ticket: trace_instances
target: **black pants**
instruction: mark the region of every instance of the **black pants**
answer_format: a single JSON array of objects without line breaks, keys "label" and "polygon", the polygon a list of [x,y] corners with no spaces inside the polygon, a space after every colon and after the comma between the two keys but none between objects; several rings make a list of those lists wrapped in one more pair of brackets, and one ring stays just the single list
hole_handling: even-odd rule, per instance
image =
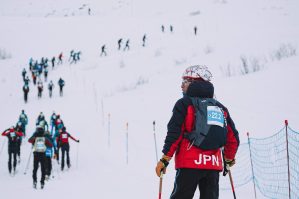
[{"label": "black pants", "polygon": [[36,182],[37,182],[37,172],[39,165],[40,162],[41,168],[41,184],[44,184],[45,176],[45,161],[46,157],[44,152],[34,152],[34,163],[33,174],[32,178],[33,176],[33,181]]},{"label": "black pants", "polygon": [[8,152],[9,156],[8,163],[8,167],[9,173],[11,173],[12,167],[12,155],[13,157],[13,166],[14,170],[15,170],[17,163],[17,150],[15,149],[16,150],[9,149]]},{"label": "black pants", "polygon": [[64,87],[60,86],[60,96],[63,96],[63,88]]},{"label": "black pants", "polygon": [[51,176],[49,175],[51,175],[52,167],[52,161],[51,157],[46,157],[45,160],[45,175]]},{"label": "black pants", "polygon": [[70,164],[69,151],[70,148],[69,143],[64,143],[66,144],[62,144],[61,147],[62,154],[61,159],[61,168],[63,171],[65,162],[64,159],[65,161],[65,152],[66,154],[66,162],[68,167],[70,167]]},{"label": "black pants", "polygon": [[38,88],[38,98],[41,98],[42,96],[42,89]]},{"label": "black pants", "polygon": [[170,199],[192,199],[197,187],[198,186],[200,193],[200,199],[218,199],[219,197],[219,171],[211,170],[189,169],[177,169],[173,192],[172,193],[170,197]]},{"label": "black pants", "polygon": [[20,159],[20,154],[22,141],[21,139],[21,137],[18,141],[17,154],[19,157]]},{"label": "black pants", "polygon": [[27,102],[28,98],[28,92],[25,92],[24,94],[24,98],[25,104]]}]

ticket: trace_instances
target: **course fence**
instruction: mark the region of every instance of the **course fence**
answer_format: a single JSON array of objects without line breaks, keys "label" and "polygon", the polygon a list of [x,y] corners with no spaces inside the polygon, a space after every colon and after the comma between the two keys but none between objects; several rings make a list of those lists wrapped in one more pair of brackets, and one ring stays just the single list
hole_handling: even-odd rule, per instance
[{"label": "course fence", "polygon": [[[249,138],[247,143],[240,144],[236,158],[237,164],[232,169],[235,189],[251,182],[253,185],[254,192],[257,188],[265,197],[276,199],[298,199],[299,197],[299,133],[291,129],[288,125],[287,121],[285,121],[285,127],[275,134],[269,137],[261,139]],[[228,177],[221,177],[220,182],[220,189],[226,190],[231,189]]]}]

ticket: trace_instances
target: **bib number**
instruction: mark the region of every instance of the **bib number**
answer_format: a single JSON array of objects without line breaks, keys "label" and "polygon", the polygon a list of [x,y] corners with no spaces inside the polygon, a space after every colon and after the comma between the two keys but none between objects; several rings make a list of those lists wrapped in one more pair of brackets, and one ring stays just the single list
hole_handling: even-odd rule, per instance
[{"label": "bib number", "polygon": [[216,125],[222,127],[224,127],[224,118],[222,110],[217,106],[208,106],[207,109],[207,124],[210,125]]}]

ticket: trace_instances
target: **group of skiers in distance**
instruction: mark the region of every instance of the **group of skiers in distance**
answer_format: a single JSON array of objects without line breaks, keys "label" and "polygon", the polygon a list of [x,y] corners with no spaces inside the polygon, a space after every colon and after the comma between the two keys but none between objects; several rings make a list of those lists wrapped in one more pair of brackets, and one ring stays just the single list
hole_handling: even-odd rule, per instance
[{"label": "group of skiers in distance", "polygon": [[[24,102],[27,103],[28,101],[28,95],[30,91],[30,86],[29,86],[32,79],[33,84],[37,86],[37,95],[38,99],[42,98],[42,94],[44,89],[44,83],[46,83],[48,79],[48,70],[49,66],[48,61],[50,59],[42,57],[40,62],[37,60],[33,60],[33,58],[30,58],[29,63],[29,70],[31,73],[31,79],[30,81],[29,75],[26,69],[24,68],[23,67],[22,74],[23,83]],[[71,63],[77,63],[78,60],[80,60],[80,56],[81,52],[74,52],[72,49],[69,61]],[[63,63],[63,53],[59,53],[58,60],[57,64],[55,60],[56,60],[55,56],[51,59],[52,69],[53,70],[56,64],[58,65]],[[63,89],[65,85],[65,80],[60,77],[58,81],[57,82],[59,89],[59,96],[63,96]],[[49,97],[52,98],[53,94],[54,84],[52,80],[50,80],[50,81],[47,86],[47,87],[49,91]],[[42,77],[42,74],[44,74],[44,77]]]}]

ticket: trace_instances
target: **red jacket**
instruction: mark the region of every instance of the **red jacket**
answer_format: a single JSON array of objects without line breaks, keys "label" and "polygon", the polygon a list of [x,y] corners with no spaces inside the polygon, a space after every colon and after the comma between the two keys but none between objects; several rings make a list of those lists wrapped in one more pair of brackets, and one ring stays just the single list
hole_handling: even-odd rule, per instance
[{"label": "red jacket", "polygon": [[[195,111],[190,98],[186,96],[178,100],[173,110],[173,114],[168,124],[168,131],[163,149],[163,153],[168,156],[172,158],[175,153],[175,169],[182,168],[206,169],[217,170],[222,170],[222,160],[221,149],[211,150],[204,150],[192,145],[188,139],[184,137],[184,134],[192,131],[194,126],[195,118]],[[235,128],[234,123],[229,114],[227,109],[223,105],[219,104],[222,106],[227,122],[227,139],[226,144],[224,147],[224,154],[227,159],[234,159],[239,145],[239,139],[238,132]],[[190,97],[209,97],[213,96],[213,85],[209,82],[199,82],[198,85],[190,85],[188,90],[194,91],[194,88],[196,92],[191,92]]]},{"label": "red jacket", "polygon": [[79,141],[73,137],[67,132],[61,132],[58,138],[58,143],[62,144],[69,143],[68,139],[70,138],[75,141]]},{"label": "red jacket", "polygon": [[24,136],[22,132],[16,131],[17,130],[10,128],[12,129],[5,130],[2,134],[2,136],[6,136],[14,138],[12,137],[17,136],[19,137]]}]

